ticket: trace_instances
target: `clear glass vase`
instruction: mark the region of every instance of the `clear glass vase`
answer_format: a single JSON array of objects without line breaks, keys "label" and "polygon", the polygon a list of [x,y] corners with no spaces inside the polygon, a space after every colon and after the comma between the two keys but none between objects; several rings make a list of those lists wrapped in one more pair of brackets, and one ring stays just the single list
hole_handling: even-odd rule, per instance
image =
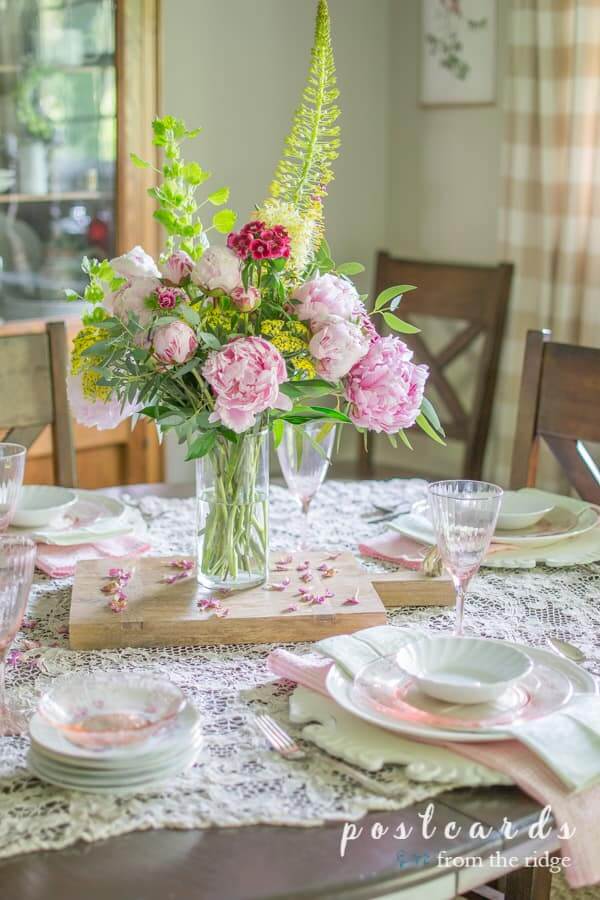
[{"label": "clear glass vase", "polygon": [[239,435],[235,443],[219,435],[212,450],[196,462],[197,532],[197,577],[201,585],[212,590],[238,590],[262,584],[267,580],[269,539],[268,518],[269,451],[269,431],[266,429]]}]

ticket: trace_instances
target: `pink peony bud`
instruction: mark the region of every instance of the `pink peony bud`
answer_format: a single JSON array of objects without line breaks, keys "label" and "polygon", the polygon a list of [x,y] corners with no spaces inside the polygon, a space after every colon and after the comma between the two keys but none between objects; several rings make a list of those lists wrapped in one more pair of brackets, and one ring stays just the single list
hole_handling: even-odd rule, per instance
[{"label": "pink peony bud", "polygon": [[252,312],[260,305],[261,299],[260,291],[256,287],[250,286],[246,289],[242,286],[238,286],[230,294],[232,300],[238,309],[243,312]]},{"label": "pink peony bud", "polygon": [[167,365],[180,365],[188,361],[194,354],[198,346],[198,342],[191,327],[185,323],[180,321],[158,326],[153,332],[152,339],[154,355],[161,362]]},{"label": "pink peony bud", "polygon": [[173,284],[178,285],[187,277],[191,274],[194,265],[193,261],[188,254],[183,251],[179,250],[171,254],[160,266],[163,277]]}]

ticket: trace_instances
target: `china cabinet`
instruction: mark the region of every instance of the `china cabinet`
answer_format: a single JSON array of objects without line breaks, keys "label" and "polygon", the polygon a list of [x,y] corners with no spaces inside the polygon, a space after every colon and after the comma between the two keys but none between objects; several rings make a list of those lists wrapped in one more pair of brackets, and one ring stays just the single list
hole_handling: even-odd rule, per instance
[{"label": "china cabinet", "polygon": [[[83,289],[82,257],[110,258],[139,243],[155,255],[159,242],[148,189],[153,183],[153,171],[134,169],[128,159],[131,150],[151,161],[155,156],[149,125],[158,108],[158,0],[0,0],[0,269],[0,332],[40,331],[46,319],[66,319],[71,334],[78,330],[80,309],[65,300],[65,288]],[[75,427],[80,485],[94,487],[121,481],[152,481],[160,477],[160,455],[153,433],[142,424],[132,433],[127,425],[106,433]],[[43,434],[32,450],[27,473],[29,481],[51,480],[51,435]]]}]

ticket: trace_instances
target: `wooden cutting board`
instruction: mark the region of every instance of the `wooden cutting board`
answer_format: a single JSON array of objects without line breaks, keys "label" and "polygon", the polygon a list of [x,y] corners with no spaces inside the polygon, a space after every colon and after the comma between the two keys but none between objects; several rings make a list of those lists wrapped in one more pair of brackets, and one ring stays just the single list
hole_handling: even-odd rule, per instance
[{"label": "wooden cutting board", "polygon": [[[328,557],[324,552],[297,553],[287,572],[270,572],[271,583],[279,583],[288,576],[291,584],[284,590],[271,590],[264,586],[234,593],[219,599],[228,610],[227,617],[219,617],[212,611],[202,611],[197,603],[211,594],[198,586],[194,575],[170,585],[160,580],[178,572],[170,565],[177,557],[145,558],[115,561],[105,559],[82,562],[77,565],[70,614],[70,646],[74,649],[92,649],[154,646],[315,641],[334,635],[348,633],[387,622],[384,605],[443,605],[454,601],[447,579],[426,579],[411,572],[376,575],[363,568],[351,553],[345,552],[326,563],[336,571],[331,578],[323,578],[316,568]],[[116,565],[134,571],[127,588],[127,608],[117,614],[109,608],[107,595],[100,589],[106,584],[109,569]],[[301,602],[297,592],[301,586],[322,594],[329,589],[334,595],[319,606]],[[313,581],[304,583],[296,567],[300,558],[309,560]],[[355,594],[358,587],[359,604],[344,606],[344,601]],[[272,554],[271,569],[282,553]],[[289,606],[298,606],[296,611],[284,612]]]}]

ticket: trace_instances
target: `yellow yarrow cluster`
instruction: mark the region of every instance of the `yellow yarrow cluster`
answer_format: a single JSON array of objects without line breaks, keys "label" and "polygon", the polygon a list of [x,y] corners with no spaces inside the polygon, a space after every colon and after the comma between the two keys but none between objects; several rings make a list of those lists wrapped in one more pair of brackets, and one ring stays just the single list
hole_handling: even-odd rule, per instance
[{"label": "yellow yarrow cluster", "polygon": [[219,306],[209,306],[199,311],[201,318],[201,325],[203,330],[213,332],[220,330],[226,333],[230,333],[233,328],[233,318],[236,313],[232,310],[226,310]]},{"label": "yellow yarrow cluster", "polygon": [[98,385],[100,374],[91,369],[100,362],[100,358],[92,355],[83,355],[85,350],[107,337],[107,332],[95,326],[86,326],[78,333],[73,342],[71,357],[71,375],[82,375],[82,391],[85,398],[94,401],[107,402],[111,392],[110,388]]},{"label": "yellow yarrow cluster", "polygon": [[302,323],[295,320],[284,320],[270,319],[262,321],[261,328],[261,334],[271,342],[287,359],[294,371],[293,375],[305,378],[314,378],[316,374],[314,364],[308,356],[308,349],[309,329]]},{"label": "yellow yarrow cluster", "polygon": [[268,199],[258,211],[256,217],[270,227],[280,225],[285,228],[290,238],[290,267],[296,274],[300,275],[309,263],[316,244],[318,240],[318,227],[315,221],[301,215],[295,207],[289,202],[277,199]]}]

